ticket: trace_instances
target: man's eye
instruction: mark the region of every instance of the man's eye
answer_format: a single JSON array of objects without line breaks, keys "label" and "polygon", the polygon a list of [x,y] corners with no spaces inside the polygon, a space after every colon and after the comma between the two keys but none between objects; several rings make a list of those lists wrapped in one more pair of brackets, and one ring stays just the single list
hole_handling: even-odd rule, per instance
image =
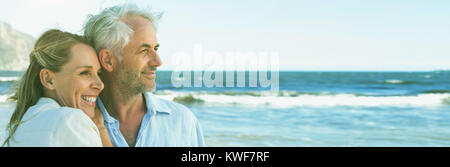
[{"label": "man's eye", "polygon": [[89,71],[84,71],[79,74],[81,75],[85,75],[89,74]]},{"label": "man's eye", "polygon": [[155,50],[156,52],[159,48],[160,47],[155,47]]}]

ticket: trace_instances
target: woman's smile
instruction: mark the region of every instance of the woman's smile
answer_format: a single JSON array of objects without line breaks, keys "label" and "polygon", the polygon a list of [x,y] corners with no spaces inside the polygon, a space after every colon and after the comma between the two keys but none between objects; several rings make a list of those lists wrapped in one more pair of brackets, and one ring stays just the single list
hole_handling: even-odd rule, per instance
[{"label": "woman's smile", "polygon": [[96,96],[88,95],[83,96],[83,94],[81,97],[82,101],[94,107],[95,107],[97,95]]},{"label": "woman's smile", "polygon": [[63,65],[61,70],[56,76],[56,93],[59,98],[58,100],[62,105],[70,107],[78,108],[85,112],[88,116],[92,118],[94,114],[96,104],[96,100],[98,96],[102,90],[104,86],[99,76],[100,65],[97,59],[97,56],[94,49],[88,45],[82,44],[76,44],[71,48],[72,57],[67,64]]}]

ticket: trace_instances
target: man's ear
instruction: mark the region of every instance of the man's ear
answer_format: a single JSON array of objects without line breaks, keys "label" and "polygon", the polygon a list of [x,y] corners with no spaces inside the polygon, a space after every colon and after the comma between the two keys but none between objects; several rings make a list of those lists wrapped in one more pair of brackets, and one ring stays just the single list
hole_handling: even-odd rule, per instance
[{"label": "man's ear", "polygon": [[115,62],[116,64],[116,59],[114,59],[114,55],[110,50],[106,49],[101,49],[98,55],[99,55],[99,61],[105,71],[112,72],[114,68],[113,69]]},{"label": "man's ear", "polygon": [[51,71],[49,69],[43,68],[40,72],[40,81],[42,85],[46,88],[50,90],[55,90],[55,84],[54,77],[55,79],[55,74]]}]

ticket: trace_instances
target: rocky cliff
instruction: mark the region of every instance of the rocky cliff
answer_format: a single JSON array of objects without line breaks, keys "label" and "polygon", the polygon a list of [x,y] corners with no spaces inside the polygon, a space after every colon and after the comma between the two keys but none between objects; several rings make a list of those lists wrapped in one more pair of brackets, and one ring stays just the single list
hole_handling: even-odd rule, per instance
[{"label": "rocky cliff", "polygon": [[9,24],[0,21],[0,70],[17,71],[21,71],[26,69],[28,65],[29,61],[29,53],[32,51],[35,40],[36,39],[31,36],[13,29]]}]

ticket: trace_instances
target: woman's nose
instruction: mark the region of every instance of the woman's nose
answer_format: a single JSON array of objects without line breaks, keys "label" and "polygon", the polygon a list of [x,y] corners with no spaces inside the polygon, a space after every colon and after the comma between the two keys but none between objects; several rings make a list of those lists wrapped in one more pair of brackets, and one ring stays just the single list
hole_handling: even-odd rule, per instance
[{"label": "woman's nose", "polygon": [[92,88],[94,89],[98,89],[99,91],[103,90],[104,86],[104,85],[99,76],[96,76],[95,75],[94,80],[92,84]]}]

